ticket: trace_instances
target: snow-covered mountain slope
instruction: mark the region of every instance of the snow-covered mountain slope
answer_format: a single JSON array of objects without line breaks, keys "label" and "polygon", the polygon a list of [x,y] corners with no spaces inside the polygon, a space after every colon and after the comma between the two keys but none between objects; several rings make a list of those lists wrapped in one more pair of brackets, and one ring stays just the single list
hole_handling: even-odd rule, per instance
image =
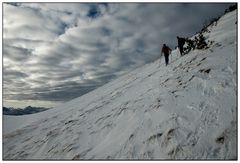
[{"label": "snow-covered mountain slope", "polygon": [[3,155],[3,159],[121,159],[237,159],[237,112],[236,99],[237,91],[236,80],[237,76],[236,71],[237,64],[236,57],[237,52],[236,27],[236,10],[223,16],[218,22],[216,26],[209,27],[210,33],[204,34],[210,41],[214,41],[210,48],[206,50],[194,50],[181,58],[177,50],[173,51],[171,64],[166,67],[162,57],[160,65],[158,60],[137,69],[91,92],[51,110],[35,114],[16,117],[10,116],[4,116]]}]

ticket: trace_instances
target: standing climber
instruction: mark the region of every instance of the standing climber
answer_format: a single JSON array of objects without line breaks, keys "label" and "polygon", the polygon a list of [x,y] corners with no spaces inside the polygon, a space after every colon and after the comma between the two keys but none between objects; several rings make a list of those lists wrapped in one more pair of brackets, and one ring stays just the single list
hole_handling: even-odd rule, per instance
[{"label": "standing climber", "polygon": [[166,66],[168,65],[169,61],[169,54],[170,54],[172,50],[167,46],[165,45],[167,44],[163,44],[162,50],[161,53],[161,57],[163,52],[164,54]]},{"label": "standing climber", "polygon": [[178,44],[178,46],[181,56],[183,55],[183,47],[185,43],[185,38],[180,38],[182,37],[177,36]]}]

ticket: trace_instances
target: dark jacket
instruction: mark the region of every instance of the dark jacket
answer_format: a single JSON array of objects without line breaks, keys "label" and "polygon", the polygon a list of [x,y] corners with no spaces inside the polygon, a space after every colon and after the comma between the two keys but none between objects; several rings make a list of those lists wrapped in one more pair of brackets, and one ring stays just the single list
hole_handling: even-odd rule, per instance
[{"label": "dark jacket", "polygon": [[171,51],[171,49],[167,46],[166,45],[162,47],[162,53],[164,53],[164,55],[169,55],[169,54]]},{"label": "dark jacket", "polygon": [[183,46],[185,43],[185,38],[181,38],[179,37],[177,38],[178,40],[178,46]]}]

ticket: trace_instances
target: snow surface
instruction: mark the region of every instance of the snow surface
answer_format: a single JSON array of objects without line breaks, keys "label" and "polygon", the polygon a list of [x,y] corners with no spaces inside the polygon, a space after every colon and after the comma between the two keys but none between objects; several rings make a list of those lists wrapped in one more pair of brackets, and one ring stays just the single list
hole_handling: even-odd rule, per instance
[{"label": "snow surface", "polygon": [[236,33],[236,10],[222,17],[215,26],[209,27],[210,33],[203,34],[211,41],[215,41],[208,50],[194,50],[181,58],[177,50],[172,51],[172,60],[169,66],[165,66],[163,59],[154,62],[143,66],[93,91],[53,109],[32,115],[17,116],[3,116],[4,124],[3,147],[3,159],[7,160],[12,159],[237,159],[237,116],[236,95],[237,91],[236,80],[236,50],[237,46]]}]

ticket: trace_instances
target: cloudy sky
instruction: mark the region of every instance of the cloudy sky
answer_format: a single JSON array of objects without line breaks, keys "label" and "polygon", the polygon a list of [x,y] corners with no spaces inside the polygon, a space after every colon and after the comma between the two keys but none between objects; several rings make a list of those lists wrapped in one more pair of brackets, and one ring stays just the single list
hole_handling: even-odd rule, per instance
[{"label": "cloudy sky", "polygon": [[50,107],[80,96],[102,85],[135,68],[155,60],[159,57],[159,52],[163,43],[168,44],[173,49],[176,45],[176,35],[187,37],[198,32],[206,21],[217,16],[221,15],[229,4],[207,3],[196,3],[192,4],[186,3],[111,3],[4,3],[3,5],[3,106],[23,107],[29,105]]}]

